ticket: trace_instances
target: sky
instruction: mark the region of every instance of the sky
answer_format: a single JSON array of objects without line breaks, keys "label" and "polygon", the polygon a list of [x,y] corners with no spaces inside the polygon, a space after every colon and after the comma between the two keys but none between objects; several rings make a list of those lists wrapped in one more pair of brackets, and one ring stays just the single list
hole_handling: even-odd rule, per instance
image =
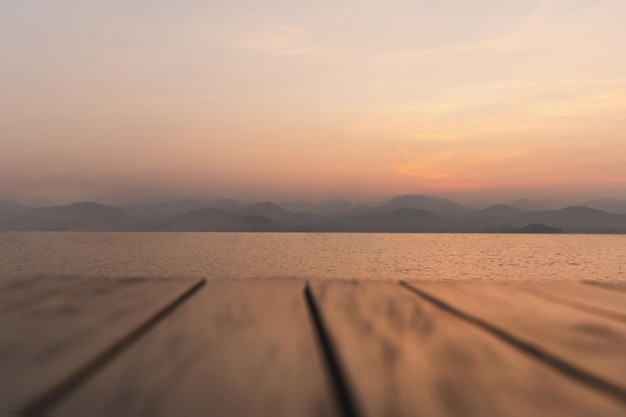
[{"label": "sky", "polygon": [[131,202],[175,198],[303,199],[316,200],[334,197],[362,199],[411,193],[467,198],[548,197],[574,199],[626,196],[626,2],[622,0],[378,0],[254,1],[22,0],[1,2],[0,15],[0,198],[33,203],[54,203],[74,201]]}]

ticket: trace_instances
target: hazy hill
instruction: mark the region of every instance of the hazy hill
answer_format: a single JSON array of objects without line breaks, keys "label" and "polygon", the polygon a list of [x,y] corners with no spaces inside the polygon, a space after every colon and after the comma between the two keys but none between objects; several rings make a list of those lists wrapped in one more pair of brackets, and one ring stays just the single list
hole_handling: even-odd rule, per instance
[{"label": "hazy hill", "polygon": [[516,229],[512,231],[513,233],[528,234],[555,234],[562,233],[562,229],[548,226],[541,224],[531,224],[524,227]]},{"label": "hazy hill", "polygon": [[516,208],[507,205],[501,204],[494,204],[480,211],[480,214],[484,216],[492,216],[504,218],[520,217],[524,215],[525,212]]},{"label": "hazy hill", "polygon": [[429,211],[441,216],[454,218],[460,216],[465,216],[470,215],[475,211],[446,199],[413,194],[396,197],[378,204],[373,204],[369,205],[363,204],[353,206],[347,209],[336,211],[328,214],[333,217],[341,217],[370,214],[380,214],[394,212],[399,209],[406,208],[416,209]]},{"label": "hazy hill", "polygon": [[89,202],[80,202],[68,205],[32,208],[27,212],[8,220],[6,216],[0,214],[0,230],[45,231],[129,231],[148,230],[154,227],[156,223],[148,216],[129,213],[126,209]]},{"label": "hazy hill", "polygon": [[582,203],[579,205],[591,208],[608,212],[622,214],[626,214],[626,200],[617,199],[613,198],[604,198],[604,199],[588,201]]},{"label": "hazy hill", "polygon": [[0,213],[11,213],[15,214],[28,212],[28,211],[32,210],[32,207],[15,201],[9,200],[0,200]]},{"label": "hazy hill", "polygon": [[206,208],[218,208],[228,210],[237,208],[243,205],[241,202],[229,199],[207,200],[209,201],[202,200],[185,199],[181,200],[177,200],[160,202],[146,205],[131,205],[123,207],[129,209],[134,209],[138,211],[143,211],[155,215],[171,215],[182,214],[194,210]]},{"label": "hazy hill", "polygon": [[426,210],[405,208],[386,213],[357,215],[338,218],[334,219],[333,224],[333,231],[352,232],[384,232],[388,233],[401,232],[429,232],[448,231],[453,229],[453,225],[448,221]]},{"label": "hazy hill", "polygon": [[425,210],[444,216],[462,216],[471,214],[474,211],[461,205],[446,199],[419,195],[402,195],[389,200],[383,205],[386,206],[401,208],[408,208]]},{"label": "hazy hill", "polygon": [[384,214],[398,211],[400,209],[409,207],[402,207],[386,204],[376,206],[366,205],[360,205],[356,206],[344,211],[332,213],[328,216],[336,218],[360,215],[377,214]]},{"label": "hazy hill", "polygon": [[510,206],[526,212],[535,211],[556,210],[571,206],[571,203],[563,200],[555,199],[519,199],[507,204]]},{"label": "hazy hill", "polygon": [[311,228],[311,226],[322,224],[327,220],[323,217],[312,213],[296,212],[292,212],[280,207],[272,202],[265,202],[247,206],[239,207],[230,212],[246,215],[256,216],[265,218],[293,226],[297,226],[296,229],[301,230],[307,230]]},{"label": "hazy hill", "polygon": [[572,206],[559,210],[535,212],[528,213],[525,217],[528,223],[538,223],[550,226],[564,229],[564,231],[577,232],[626,232],[626,214],[616,214],[581,206]]},{"label": "hazy hill", "polygon": [[468,229],[476,231],[493,231],[510,228],[517,228],[527,224],[525,217],[526,213],[518,209],[502,204],[494,204],[482,210],[477,211],[463,220]]},{"label": "hazy hill", "polygon": [[[374,214],[384,212],[380,210],[380,207],[376,207],[368,205],[363,204],[359,204],[350,208],[329,213],[327,216],[336,218],[339,217],[344,217],[358,215],[370,214]],[[397,210],[397,207],[393,207],[386,210],[391,211]]]},{"label": "hazy hill", "polygon": [[232,212],[238,213],[246,215],[251,215],[263,217],[274,220],[282,220],[294,214],[292,212],[282,208],[275,204],[271,202],[267,201],[268,202],[258,203],[246,206],[237,207],[232,210]]},{"label": "hazy hill", "polygon": [[245,215],[228,212],[215,208],[194,210],[178,216],[161,226],[158,230],[171,231],[218,232],[263,232],[286,231],[291,230],[288,226],[282,223],[262,217],[253,215]]},{"label": "hazy hill", "polygon": [[118,208],[93,202],[78,202],[68,205],[58,206],[40,207],[35,209],[36,212],[40,214],[45,214],[66,217],[90,215],[96,213],[110,212],[119,210]]},{"label": "hazy hill", "polygon": [[28,223],[33,209],[29,206],[10,200],[0,200],[0,230],[24,230],[24,228]]},{"label": "hazy hill", "polygon": [[[93,202],[80,202],[68,205],[33,208],[11,201],[0,201],[0,230],[31,231],[143,231],[159,230],[182,231],[270,231],[275,232],[298,231],[339,232],[479,232],[514,231],[534,233],[545,232],[561,229],[565,232],[596,233],[626,233],[626,214],[617,214],[582,206],[572,206],[557,210],[546,210],[526,212],[504,204],[496,204],[481,210],[471,210],[448,200],[422,196],[408,195],[389,200],[386,205],[374,206],[366,205],[354,206],[345,211],[324,216],[305,212],[293,212],[268,201],[249,205],[244,205],[233,200],[218,200],[203,202],[193,200],[159,203],[155,205],[114,207]],[[187,210],[186,208],[207,204],[222,206]],[[398,207],[393,204],[418,206],[431,208]],[[604,199],[602,203],[616,203],[617,199]],[[339,202],[337,206],[346,207],[345,203]]]},{"label": "hazy hill", "polygon": [[61,206],[40,207],[33,210],[28,222],[27,230],[71,231],[80,230],[93,231],[124,230],[131,225],[119,221],[122,217],[122,210],[118,208],[91,202],[78,202],[73,204]]},{"label": "hazy hill", "polygon": [[278,206],[292,212],[305,212],[324,216],[334,213],[348,210],[354,206],[354,204],[346,200],[338,199],[332,199],[327,201],[317,202],[307,202],[301,201],[283,202],[277,203]]}]

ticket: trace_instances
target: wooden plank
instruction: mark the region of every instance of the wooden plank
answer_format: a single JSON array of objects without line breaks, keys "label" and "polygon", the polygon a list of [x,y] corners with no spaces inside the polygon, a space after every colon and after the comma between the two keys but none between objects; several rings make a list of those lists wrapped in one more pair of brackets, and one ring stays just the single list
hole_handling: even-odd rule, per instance
[{"label": "wooden plank", "polygon": [[344,375],[349,383],[360,415],[369,417],[416,416],[473,416],[480,417],[499,416],[555,416],[626,415],[626,410],[619,403],[564,376],[484,331],[473,326],[396,284],[390,283],[358,283],[313,282],[310,287],[324,326],[327,330]]},{"label": "wooden plank", "polygon": [[53,410],[52,414],[66,417],[153,416],[336,416],[336,407],[304,298],[304,282],[210,282],[151,332]]},{"label": "wooden plank", "polygon": [[102,283],[102,279],[87,279],[77,276],[50,277],[46,276],[37,276],[33,277],[8,280],[0,284],[0,316],[5,315],[55,296],[65,291],[72,291],[83,286],[98,285]]},{"label": "wooden plank", "polygon": [[454,283],[406,283],[429,296],[434,297],[460,313],[471,317],[485,327],[500,333],[504,337],[552,363],[564,372],[569,373],[613,393],[616,398],[626,401],[626,326],[622,323],[551,302],[515,289],[505,284]]},{"label": "wooden plank", "polygon": [[542,297],[548,300],[572,307],[584,311],[619,321],[626,322],[626,292],[613,291],[609,289],[597,286],[592,286],[575,283],[549,282],[551,283],[535,283],[513,284],[511,287],[520,289]]},{"label": "wooden plank", "polygon": [[0,381],[0,413],[18,410],[39,399],[55,389],[59,384],[66,383],[70,377],[121,338],[141,325],[160,309],[197,285],[198,281],[159,281],[118,280],[114,281],[102,281],[100,286],[84,286],[78,291],[64,292],[36,304],[0,318],[0,367],[2,374]]}]

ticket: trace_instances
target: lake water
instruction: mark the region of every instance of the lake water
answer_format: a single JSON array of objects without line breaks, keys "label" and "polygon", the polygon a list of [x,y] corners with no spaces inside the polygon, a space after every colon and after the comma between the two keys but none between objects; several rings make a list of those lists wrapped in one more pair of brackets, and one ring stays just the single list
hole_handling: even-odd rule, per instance
[{"label": "lake water", "polygon": [[10,232],[0,234],[0,280],[4,281],[37,275],[78,275],[98,277],[200,277],[210,279],[246,279],[287,278],[376,280],[492,280],[496,281],[539,280],[584,280],[611,281],[626,280],[626,235],[409,234],[370,234],[174,233],[150,233]]}]

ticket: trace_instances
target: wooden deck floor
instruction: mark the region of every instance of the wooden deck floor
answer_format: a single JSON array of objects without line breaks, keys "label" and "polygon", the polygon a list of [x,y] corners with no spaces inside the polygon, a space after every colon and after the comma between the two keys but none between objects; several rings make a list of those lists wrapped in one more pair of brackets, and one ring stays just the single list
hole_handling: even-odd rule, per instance
[{"label": "wooden deck floor", "polygon": [[267,281],[127,280],[89,280],[77,278],[17,280],[0,286],[0,415],[89,417],[196,416],[481,416],[626,416],[626,284],[557,283],[515,284],[424,282]]}]

